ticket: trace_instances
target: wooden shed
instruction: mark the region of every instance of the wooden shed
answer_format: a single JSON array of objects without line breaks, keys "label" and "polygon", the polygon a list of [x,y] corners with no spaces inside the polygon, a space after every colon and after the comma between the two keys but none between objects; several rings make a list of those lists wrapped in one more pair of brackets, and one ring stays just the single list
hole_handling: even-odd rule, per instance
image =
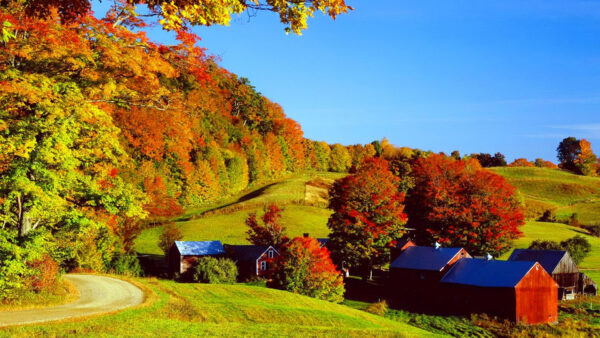
[{"label": "wooden shed", "polygon": [[438,294],[440,280],[452,265],[460,259],[471,256],[462,248],[438,248],[419,246],[408,246],[390,265],[390,279],[388,287],[392,305],[405,307],[420,311],[433,312],[437,310],[440,297]]},{"label": "wooden shed", "polygon": [[578,288],[580,272],[576,264],[572,259],[567,251],[553,250],[515,249],[512,253],[508,260],[511,261],[538,261],[559,285],[558,296],[559,299],[574,299],[576,293],[583,292]]},{"label": "wooden shed", "polygon": [[468,315],[472,313],[484,313],[491,316],[526,324],[553,323],[558,322],[558,285],[538,262],[522,261],[506,261],[486,260],[465,258],[458,261],[440,281],[442,292],[445,298],[446,310],[450,313],[462,315]]},{"label": "wooden shed", "polygon": [[217,257],[225,255],[225,251],[223,246],[220,241],[175,241],[168,254],[169,266],[169,270],[172,275],[176,273],[184,275],[189,269],[193,267],[199,258],[208,256]]},{"label": "wooden shed", "polygon": [[257,276],[267,278],[271,278],[274,268],[274,260],[281,254],[272,246],[246,245],[225,245],[225,250],[228,256],[237,263],[240,278],[247,278],[253,276]]}]

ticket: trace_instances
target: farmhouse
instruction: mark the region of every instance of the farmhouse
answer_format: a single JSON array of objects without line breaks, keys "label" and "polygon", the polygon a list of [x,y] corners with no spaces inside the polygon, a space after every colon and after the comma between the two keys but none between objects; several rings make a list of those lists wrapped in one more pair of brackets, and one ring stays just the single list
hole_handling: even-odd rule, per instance
[{"label": "farmhouse", "polygon": [[390,253],[390,261],[392,262],[407,248],[412,246],[416,246],[416,245],[409,236],[404,236],[398,240],[397,241],[395,246],[391,248]]},{"label": "farmhouse", "polygon": [[550,275],[544,269],[540,263],[528,261],[502,261],[465,258],[458,261],[441,280],[441,289],[446,298],[446,311],[456,314],[467,315],[473,313],[483,313],[525,324],[554,323],[558,321],[558,285]]},{"label": "farmhouse", "polygon": [[279,252],[272,246],[248,245],[225,245],[225,250],[230,258],[235,261],[238,267],[239,275],[241,278],[245,278],[253,276],[258,276],[268,278],[272,275],[274,266],[273,261],[279,256]]},{"label": "farmhouse", "polygon": [[408,246],[390,265],[390,279],[389,290],[393,305],[401,304],[427,311],[431,310],[438,306],[436,304],[440,298],[438,294],[439,288],[439,281],[455,262],[462,258],[471,257],[463,248],[438,248],[419,246]]},{"label": "farmhouse", "polygon": [[580,273],[578,267],[572,259],[567,251],[555,250],[543,250],[521,249],[515,249],[512,253],[508,260],[511,261],[538,261],[543,267],[552,277],[557,283],[559,287],[558,294],[558,299],[573,299],[578,290],[579,277]]},{"label": "farmhouse", "polygon": [[175,273],[184,274],[191,268],[193,267],[198,259],[202,257],[211,256],[215,257],[222,256],[225,254],[224,248],[220,241],[175,241],[168,254],[169,264],[169,272],[173,274]]}]

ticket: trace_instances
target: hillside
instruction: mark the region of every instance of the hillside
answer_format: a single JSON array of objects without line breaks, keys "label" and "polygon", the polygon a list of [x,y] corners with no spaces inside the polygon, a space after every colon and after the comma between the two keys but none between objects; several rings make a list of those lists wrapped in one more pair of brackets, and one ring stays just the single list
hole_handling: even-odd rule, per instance
[{"label": "hillside", "polygon": [[[547,209],[554,211],[558,218],[567,218],[573,213],[577,213],[580,221],[585,224],[594,224],[600,222],[600,178],[580,176],[557,170],[541,168],[513,168],[503,167],[490,169],[503,176],[513,185],[518,188],[523,197],[529,215],[540,214]],[[561,241],[579,234],[587,238],[592,245],[592,253],[579,265],[595,280],[600,283],[600,238],[587,235],[582,229],[558,223],[548,223],[529,220],[522,230],[525,236],[515,242],[515,248],[525,248],[535,239]]]},{"label": "hillside", "polygon": [[230,285],[188,284],[139,278],[134,280],[147,292],[145,305],[112,315],[93,318],[89,320],[20,327],[0,330],[0,336],[52,336],[70,333],[81,335],[124,336],[138,336],[142,331],[145,335],[174,336],[192,336],[203,335],[224,337],[239,336],[420,336],[430,336],[430,333],[408,325],[344,306],[318,300],[308,297],[258,286]]},{"label": "hillside", "polygon": [[[289,236],[294,237],[307,233],[315,237],[327,237],[328,231],[326,224],[331,213],[326,207],[319,193],[319,188],[307,183],[317,180],[332,181],[345,175],[337,173],[317,172],[292,175],[280,180],[247,191],[233,198],[217,204],[200,209],[189,210],[186,214],[178,218],[176,224],[184,236],[184,240],[220,240],[224,243],[233,244],[246,244],[246,234],[247,228],[244,222],[250,212],[262,212],[263,205],[273,202],[284,207],[282,221],[285,225]],[[152,254],[162,254],[157,244],[162,227],[156,227],[143,231],[136,241],[136,249],[139,253]]]},{"label": "hillside", "polygon": [[600,178],[575,175],[564,171],[542,168],[515,168],[504,167],[490,169],[506,178],[511,184],[519,189],[527,206],[529,215],[541,215],[546,209],[554,211],[558,218],[567,218],[573,213],[577,213],[580,221],[586,224],[600,222]]}]

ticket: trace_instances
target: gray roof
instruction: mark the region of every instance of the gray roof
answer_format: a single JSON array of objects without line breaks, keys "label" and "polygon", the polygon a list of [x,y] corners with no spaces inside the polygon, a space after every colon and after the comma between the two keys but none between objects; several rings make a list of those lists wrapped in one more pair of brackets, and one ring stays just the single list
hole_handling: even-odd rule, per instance
[{"label": "gray roof", "polygon": [[223,246],[220,241],[175,241],[174,245],[176,246],[181,255],[188,256],[198,256],[219,255],[225,253]]},{"label": "gray roof", "polygon": [[511,261],[536,261],[540,263],[548,273],[552,274],[560,262],[567,253],[566,251],[558,250],[544,250],[522,249],[515,249],[512,253],[508,260]]},{"label": "gray roof", "polygon": [[[254,261],[258,259],[264,253],[273,246],[248,245],[226,245],[226,250],[237,259],[241,261]],[[277,250],[273,248],[274,252],[278,255],[279,254]]]},{"label": "gray roof", "polygon": [[413,246],[406,249],[390,264],[390,268],[411,269],[417,270],[440,271],[463,249],[461,248],[437,248],[421,246]]},{"label": "gray roof", "polygon": [[531,269],[535,266],[536,262],[524,261],[509,261],[487,260],[468,258],[463,258],[458,261],[445,275],[441,280],[442,283],[447,283],[469,285],[483,287],[516,287],[519,282],[523,279]]}]

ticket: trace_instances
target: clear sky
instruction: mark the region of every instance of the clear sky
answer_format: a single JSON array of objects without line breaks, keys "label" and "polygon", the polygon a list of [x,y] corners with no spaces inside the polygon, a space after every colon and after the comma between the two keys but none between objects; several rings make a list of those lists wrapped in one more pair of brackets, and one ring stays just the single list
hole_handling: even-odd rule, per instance
[{"label": "clear sky", "polygon": [[[456,0],[452,1],[434,0],[346,0],[356,10],[333,21],[321,15],[309,21],[309,28],[302,36],[286,35],[275,14],[263,12],[251,17],[243,15],[235,19],[230,26],[198,27],[193,29],[202,39],[200,45],[221,59],[220,64],[234,73],[249,78],[259,92],[283,106],[287,115],[300,122],[307,138],[342,144],[367,143],[386,136],[394,145],[448,152],[457,149],[463,154],[475,152],[504,153],[509,160],[520,157],[531,159],[538,157],[556,161],[556,147],[562,138],[572,136],[589,139],[600,153],[600,1],[560,0]],[[149,31],[150,39],[164,43],[173,43],[173,36],[157,28]]]}]

